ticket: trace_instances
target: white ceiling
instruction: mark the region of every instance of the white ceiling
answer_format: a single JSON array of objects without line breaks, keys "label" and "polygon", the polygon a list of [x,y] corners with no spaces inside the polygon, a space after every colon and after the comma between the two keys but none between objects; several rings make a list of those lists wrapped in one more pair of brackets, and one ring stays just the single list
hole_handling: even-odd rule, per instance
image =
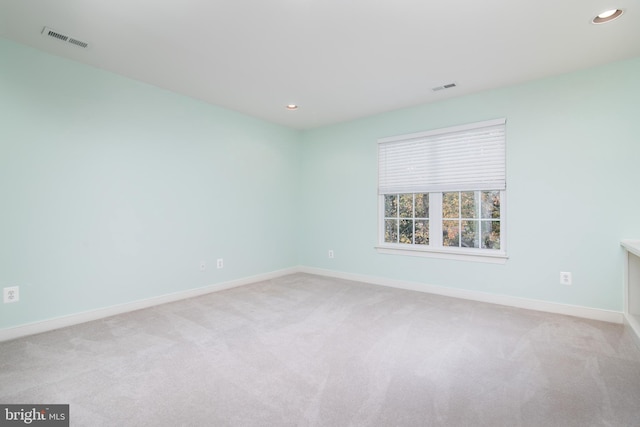
[{"label": "white ceiling", "polygon": [[[145,0],[0,0],[0,36],[11,40],[198,99],[293,128],[306,129],[344,121],[383,112],[567,72],[640,55],[640,2],[634,0]],[[90,43],[87,50],[40,35],[44,25]],[[610,8],[622,8],[627,12],[617,20],[603,25],[591,25],[592,16]],[[433,93],[431,88],[455,81],[459,87]],[[298,111],[286,111],[285,104],[300,104]]]}]

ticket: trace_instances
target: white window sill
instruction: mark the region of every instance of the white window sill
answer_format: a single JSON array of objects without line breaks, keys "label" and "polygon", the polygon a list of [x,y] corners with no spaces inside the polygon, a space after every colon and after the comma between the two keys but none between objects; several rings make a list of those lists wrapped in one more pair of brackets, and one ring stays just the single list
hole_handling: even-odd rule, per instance
[{"label": "white window sill", "polygon": [[505,264],[508,258],[506,254],[502,251],[484,250],[465,249],[429,248],[412,248],[395,246],[388,246],[376,246],[375,248],[378,253],[385,254],[422,257],[444,259],[458,260],[474,262],[501,264]]}]

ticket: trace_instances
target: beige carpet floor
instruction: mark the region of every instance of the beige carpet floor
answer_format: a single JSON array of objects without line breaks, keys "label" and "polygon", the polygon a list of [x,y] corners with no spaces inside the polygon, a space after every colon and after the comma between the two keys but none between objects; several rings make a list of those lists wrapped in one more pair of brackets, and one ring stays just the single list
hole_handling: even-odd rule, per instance
[{"label": "beige carpet floor", "polygon": [[575,426],[640,426],[640,349],[625,326],[301,274],[297,274],[15,340],[0,344],[0,404],[70,403],[71,426]]}]

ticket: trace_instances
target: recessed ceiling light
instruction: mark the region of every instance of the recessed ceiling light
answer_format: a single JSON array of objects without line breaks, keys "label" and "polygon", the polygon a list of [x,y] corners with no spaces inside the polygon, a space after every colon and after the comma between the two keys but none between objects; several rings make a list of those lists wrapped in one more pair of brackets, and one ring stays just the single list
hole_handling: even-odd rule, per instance
[{"label": "recessed ceiling light", "polygon": [[617,18],[623,14],[623,10],[621,9],[613,9],[602,12],[598,15],[594,18],[593,17],[592,23],[597,24],[599,24],[609,22]]},{"label": "recessed ceiling light", "polygon": [[298,105],[294,104],[288,104],[286,107],[287,110],[292,110],[290,111],[296,110],[298,109]]}]

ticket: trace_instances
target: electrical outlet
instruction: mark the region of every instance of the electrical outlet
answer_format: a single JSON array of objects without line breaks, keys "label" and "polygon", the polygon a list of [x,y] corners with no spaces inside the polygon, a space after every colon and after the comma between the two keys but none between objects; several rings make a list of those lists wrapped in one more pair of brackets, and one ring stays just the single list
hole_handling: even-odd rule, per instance
[{"label": "electrical outlet", "polygon": [[560,284],[567,285],[572,285],[572,273],[570,272],[560,272]]},{"label": "electrical outlet", "polygon": [[217,259],[217,267],[218,269],[222,269],[224,266],[223,259],[221,258],[219,259]]},{"label": "electrical outlet", "polygon": [[206,269],[206,263],[205,261],[201,261],[200,264],[200,271],[205,271]]},{"label": "electrical outlet", "polygon": [[328,258],[333,259],[334,257],[334,251],[332,250],[328,250]]},{"label": "electrical outlet", "polygon": [[4,303],[11,303],[18,302],[19,300],[19,288],[18,286],[15,286],[11,287],[5,287],[3,291],[4,301]]}]

